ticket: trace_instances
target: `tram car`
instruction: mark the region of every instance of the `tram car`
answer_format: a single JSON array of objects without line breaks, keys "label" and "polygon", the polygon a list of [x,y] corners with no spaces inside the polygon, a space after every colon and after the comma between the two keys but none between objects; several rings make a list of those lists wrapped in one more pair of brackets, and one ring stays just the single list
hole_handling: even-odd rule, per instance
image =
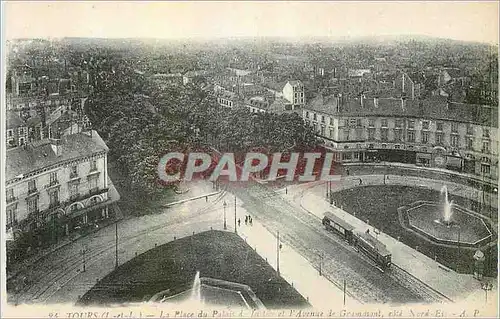
[{"label": "tram car", "polygon": [[391,255],[384,244],[379,241],[369,233],[359,233],[354,231],[354,227],[330,212],[325,212],[322,222],[326,229],[335,233],[338,235],[351,245],[355,247],[371,259],[383,270],[390,268],[391,262]]},{"label": "tram car", "polygon": [[332,213],[330,212],[325,212],[322,222],[326,229],[335,233],[352,245],[354,242],[354,238],[353,227],[349,224]]},{"label": "tram car", "polygon": [[391,267],[391,253],[387,250],[386,246],[382,243],[376,238],[371,235],[371,234],[367,232],[365,233],[358,233],[354,235],[354,245],[361,251],[371,259],[376,262],[378,266],[385,270]]}]

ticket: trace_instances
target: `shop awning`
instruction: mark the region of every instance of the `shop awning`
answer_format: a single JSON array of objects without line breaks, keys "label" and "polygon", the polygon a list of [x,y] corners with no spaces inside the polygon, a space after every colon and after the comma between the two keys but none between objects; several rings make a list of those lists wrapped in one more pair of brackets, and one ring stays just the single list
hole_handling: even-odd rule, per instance
[{"label": "shop awning", "polygon": [[448,156],[447,159],[447,165],[451,166],[460,167],[462,166],[462,158],[458,157]]},{"label": "shop awning", "polygon": [[416,156],[417,158],[430,159],[431,159],[431,154],[429,153],[417,153]]}]

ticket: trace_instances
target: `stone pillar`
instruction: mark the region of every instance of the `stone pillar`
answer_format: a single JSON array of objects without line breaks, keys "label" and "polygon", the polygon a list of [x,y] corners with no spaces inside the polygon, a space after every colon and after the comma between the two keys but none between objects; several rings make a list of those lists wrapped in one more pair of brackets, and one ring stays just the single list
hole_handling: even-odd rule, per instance
[{"label": "stone pillar", "polygon": [[101,209],[101,216],[102,218],[106,218],[106,208],[107,207]]},{"label": "stone pillar", "polygon": [[69,225],[67,222],[64,227],[65,227],[65,235],[68,236],[69,234]]},{"label": "stone pillar", "polygon": [[88,216],[86,212],[83,216],[83,223],[86,224],[88,223]]},{"label": "stone pillar", "polygon": [[104,211],[105,209],[105,217],[106,219],[109,218],[108,206],[105,206]]}]

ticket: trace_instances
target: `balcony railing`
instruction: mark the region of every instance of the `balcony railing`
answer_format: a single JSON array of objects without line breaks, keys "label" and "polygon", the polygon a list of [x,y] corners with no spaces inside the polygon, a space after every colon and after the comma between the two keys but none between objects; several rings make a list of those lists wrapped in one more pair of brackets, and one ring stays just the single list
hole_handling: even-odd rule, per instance
[{"label": "balcony railing", "polygon": [[28,195],[34,194],[38,192],[38,189],[36,188],[30,188],[32,189],[28,189]]},{"label": "balcony railing", "polygon": [[70,174],[70,179],[75,179],[79,177],[78,173],[73,172],[71,173]]},{"label": "balcony railing", "polygon": [[53,180],[48,183],[50,184],[45,185],[45,189],[53,187],[59,185],[59,181],[57,180]]},{"label": "balcony railing", "polygon": [[8,204],[14,202],[18,200],[18,198],[14,196],[9,196],[8,198],[7,196],[6,203]]}]

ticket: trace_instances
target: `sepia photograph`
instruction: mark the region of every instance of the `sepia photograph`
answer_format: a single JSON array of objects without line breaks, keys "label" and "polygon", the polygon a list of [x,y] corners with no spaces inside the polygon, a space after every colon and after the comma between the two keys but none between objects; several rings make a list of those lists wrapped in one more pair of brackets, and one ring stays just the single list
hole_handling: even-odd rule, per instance
[{"label": "sepia photograph", "polygon": [[498,102],[499,1],[2,1],[2,90],[0,108],[1,318],[439,318],[498,318],[498,181],[499,177]]}]

